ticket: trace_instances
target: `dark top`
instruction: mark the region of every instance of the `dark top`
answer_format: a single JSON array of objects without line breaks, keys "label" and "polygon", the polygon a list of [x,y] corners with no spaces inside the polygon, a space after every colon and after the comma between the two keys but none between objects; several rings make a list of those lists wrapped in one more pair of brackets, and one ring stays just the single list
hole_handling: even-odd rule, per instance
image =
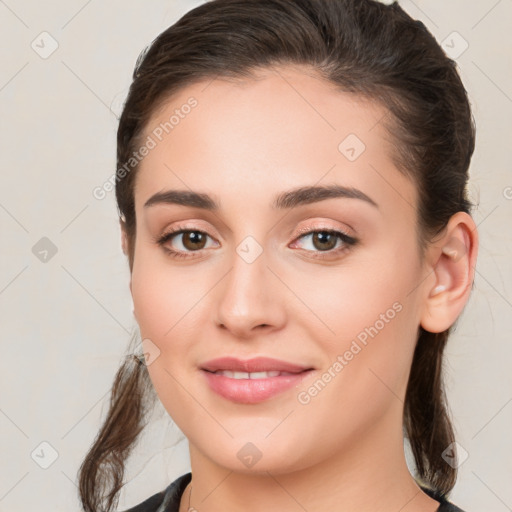
[{"label": "dark top", "polygon": [[[180,504],[181,497],[192,476],[190,472],[179,477],[164,490],[150,497],[146,500],[138,505],[124,512],[178,512]],[[448,501],[446,497],[425,487],[420,486],[425,493],[435,500],[440,502],[440,505],[436,512],[464,512],[464,511]]]}]

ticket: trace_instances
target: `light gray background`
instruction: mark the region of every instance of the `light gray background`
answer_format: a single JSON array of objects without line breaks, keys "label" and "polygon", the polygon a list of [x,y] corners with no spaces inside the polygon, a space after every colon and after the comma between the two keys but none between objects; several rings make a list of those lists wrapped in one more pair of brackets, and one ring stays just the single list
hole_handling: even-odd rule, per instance
[{"label": "light gray background", "polygon": [[[113,192],[101,201],[93,197],[92,190],[115,172],[115,131],[137,55],[164,29],[201,1],[177,0],[130,1],[110,0],[68,1],[0,0],[0,156],[1,174],[0,197],[0,296],[2,355],[0,359],[0,511],[79,511],[75,475],[106,411],[111,382],[134,328],[127,261],[122,253]],[[504,512],[512,509],[512,396],[510,319],[512,314],[511,224],[512,212],[511,133],[512,117],[511,0],[402,0],[401,5],[414,17],[423,21],[439,41],[458,53],[469,45],[457,59],[472,104],[477,125],[477,146],[471,167],[471,197],[480,204],[474,214],[481,240],[474,291],[448,347],[446,364],[448,395],[460,444],[469,455],[462,465],[451,499],[466,511]],[[186,441],[159,404],[152,427],[148,429],[128,467],[128,483],[121,495],[120,508],[128,507],[163,489],[172,480],[190,469]],[[43,236],[51,240],[58,251],[44,262],[32,250]],[[47,59],[40,56],[51,49],[52,38],[59,46]],[[52,464],[53,449],[59,454]]]}]

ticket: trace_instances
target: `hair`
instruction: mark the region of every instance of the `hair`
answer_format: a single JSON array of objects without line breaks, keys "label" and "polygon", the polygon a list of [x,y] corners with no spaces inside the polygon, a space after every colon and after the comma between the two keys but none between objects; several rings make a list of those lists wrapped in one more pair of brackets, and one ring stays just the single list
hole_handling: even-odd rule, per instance
[{"label": "hair", "polygon": [[[475,125],[466,91],[457,72],[456,63],[447,56],[422,22],[413,19],[395,2],[387,5],[371,0],[211,0],[192,10],[163,32],[139,56],[117,131],[117,155],[116,196],[121,226],[127,236],[129,267],[133,269],[136,228],[134,189],[137,167],[127,174],[118,172],[137,150],[151,117],[172,95],[197,82],[218,77],[227,79],[252,78],[256,71],[282,65],[306,66],[342,91],[373,100],[384,106],[388,114],[382,122],[392,141],[392,158],[398,169],[415,183],[418,194],[417,214],[420,254],[430,240],[443,230],[452,215],[460,211],[470,213],[472,206],[466,194],[469,166],[475,143]],[[457,472],[441,455],[455,439],[443,383],[443,353],[451,328],[441,333],[431,333],[419,327],[403,410],[403,429],[413,454],[417,481],[446,497],[455,484]],[[108,414],[79,471],[79,493],[85,512],[110,511],[115,507],[123,482],[125,461],[145,424],[147,404],[154,402],[154,392],[145,365],[132,355],[121,365],[114,381]]]}]

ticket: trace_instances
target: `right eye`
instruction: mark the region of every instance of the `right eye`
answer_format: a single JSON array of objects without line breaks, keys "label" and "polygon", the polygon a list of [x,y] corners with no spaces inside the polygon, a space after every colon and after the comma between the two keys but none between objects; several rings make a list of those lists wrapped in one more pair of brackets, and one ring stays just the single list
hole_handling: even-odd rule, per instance
[{"label": "right eye", "polygon": [[[206,248],[207,239],[210,238],[208,234],[203,231],[192,229],[177,228],[165,233],[156,239],[156,243],[162,247],[171,257],[180,258],[185,258],[192,257],[186,254],[188,253],[193,252],[198,252]],[[179,241],[178,248],[173,248],[169,247],[169,242],[172,242],[175,238]]]}]

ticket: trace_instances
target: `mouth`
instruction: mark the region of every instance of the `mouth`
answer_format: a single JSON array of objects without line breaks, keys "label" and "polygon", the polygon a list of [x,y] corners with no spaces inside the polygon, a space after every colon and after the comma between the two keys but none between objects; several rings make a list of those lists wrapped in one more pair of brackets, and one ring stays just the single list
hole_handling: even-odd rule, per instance
[{"label": "mouth", "polygon": [[239,380],[244,379],[266,379],[274,377],[285,376],[297,375],[297,373],[274,371],[247,372],[240,371],[218,370],[214,372],[208,372],[217,375],[221,375],[230,378]]},{"label": "mouth", "polygon": [[239,404],[255,404],[269,399],[301,384],[302,380],[313,372],[314,368],[299,365],[285,361],[260,357],[245,361],[230,357],[226,357],[210,361],[202,365],[201,369],[211,390],[225,399]]}]

